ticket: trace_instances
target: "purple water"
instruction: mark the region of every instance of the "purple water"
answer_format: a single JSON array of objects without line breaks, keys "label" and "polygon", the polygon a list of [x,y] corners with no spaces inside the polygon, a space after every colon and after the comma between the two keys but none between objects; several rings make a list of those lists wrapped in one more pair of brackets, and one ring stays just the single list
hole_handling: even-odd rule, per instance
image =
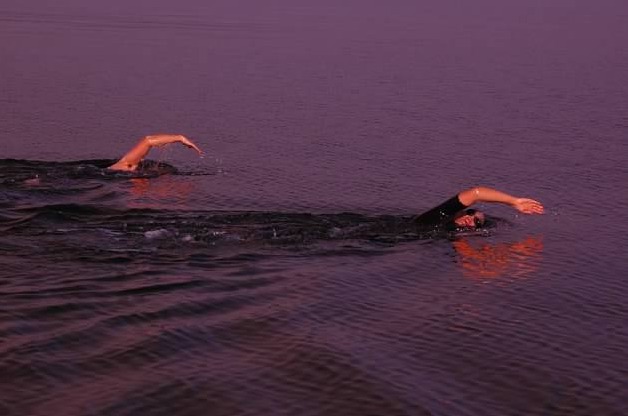
[{"label": "purple water", "polygon": [[[55,2],[4,0],[0,10],[0,411],[7,415],[522,415],[626,415],[628,326],[626,254],[628,154],[628,4],[618,1],[351,1],[113,1],[91,4],[76,0]],[[542,200],[547,214],[528,218],[504,206],[485,205],[480,208],[506,222],[488,231],[427,240],[373,241],[363,238],[320,238],[317,230],[334,231],[338,221],[353,221],[351,214],[412,216],[475,184]],[[75,167],[72,162],[119,157],[144,135],[159,132],[185,133],[207,152],[203,160],[181,146],[151,152],[151,159],[177,166],[180,174],[146,178],[117,177]]]}]

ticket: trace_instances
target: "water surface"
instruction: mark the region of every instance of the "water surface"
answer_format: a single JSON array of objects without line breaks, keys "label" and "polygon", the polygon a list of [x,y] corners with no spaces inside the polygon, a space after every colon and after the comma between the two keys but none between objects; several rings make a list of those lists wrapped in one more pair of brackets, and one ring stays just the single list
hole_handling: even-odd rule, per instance
[{"label": "water surface", "polygon": [[[0,410],[7,415],[171,415],[625,415],[626,348],[628,343],[625,264],[628,146],[625,139],[628,125],[628,7],[620,1],[482,1],[464,4],[446,1],[216,1],[114,1],[97,5],[68,0],[48,4],[7,0],[0,7],[0,71],[2,75],[0,157]],[[383,215],[402,218],[426,210],[465,188],[479,184],[542,200],[548,213],[530,218],[498,205],[480,207],[503,222],[489,230],[423,239],[363,234],[361,224]],[[175,145],[150,154],[154,161],[176,167],[177,174],[115,175],[94,167],[121,156],[138,138],[158,131],[188,134],[207,152],[204,160]]]}]

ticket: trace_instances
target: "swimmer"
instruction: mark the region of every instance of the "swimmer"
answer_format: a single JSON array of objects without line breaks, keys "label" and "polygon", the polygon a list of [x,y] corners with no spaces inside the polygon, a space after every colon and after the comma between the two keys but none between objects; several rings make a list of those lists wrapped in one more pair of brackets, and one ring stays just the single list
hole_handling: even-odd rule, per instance
[{"label": "swimmer", "polygon": [[516,197],[494,189],[478,186],[463,191],[436,207],[413,218],[413,222],[418,226],[422,227],[429,226],[434,227],[452,225],[458,229],[481,228],[484,224],[486,220],[484,213],[468,207],[478,203],[484,202],[493,203],[499,203],[511,206],[519,212],[527,214],[543,214],[544,208],[541,203],[533,199],[528,198]]},{"label": "swimmer", "polygon": [[159,147],[173,143],[180,143],[197,151],[199,155],[202,155],[202,151],[189,139],[182,135],[158,134],[160,135],[152,135],[143,137],[137,144],[116,163],[107,168],[111,170],[124,171],[133,171],[137,169],[140,163],[153,147]]}]

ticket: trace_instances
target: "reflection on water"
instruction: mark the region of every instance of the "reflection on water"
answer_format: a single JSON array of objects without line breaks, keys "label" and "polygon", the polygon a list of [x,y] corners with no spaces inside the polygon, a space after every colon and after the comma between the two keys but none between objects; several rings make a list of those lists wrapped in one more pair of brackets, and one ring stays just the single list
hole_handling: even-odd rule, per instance
[{"label": "reflection on water", "polygon": [[188,200],[195,190],[195,183],[191,181],[186,181],[171,175],[165,175],[155,179],[143,178],[130,178],[130,198],[129,207],[138,207],[159,209],[168,206],[183,204]]},{"label": "reflection on water", "polygon": [[537,270],[543,253],[543,245],[542,236],[529,236],[520,241],[509,243],[491,243],[476,239],[461,238],[453,242],[453,246],[460,258],[460,265],[465,276],[473,280],[484,281],[491,279],[497,279],[505,276],[526,277]]}]

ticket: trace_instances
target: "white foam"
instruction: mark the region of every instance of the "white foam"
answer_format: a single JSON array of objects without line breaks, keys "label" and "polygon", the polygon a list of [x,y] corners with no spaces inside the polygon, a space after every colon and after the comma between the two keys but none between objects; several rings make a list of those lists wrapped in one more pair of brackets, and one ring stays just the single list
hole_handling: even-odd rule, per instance
[{"label": "white foam", "polygon": [[143,235],[148,239],[155,239],[164,238],[170,236],[170,232],[168,230],[164,229],[159,229],[157,230],[146,231]]}]

